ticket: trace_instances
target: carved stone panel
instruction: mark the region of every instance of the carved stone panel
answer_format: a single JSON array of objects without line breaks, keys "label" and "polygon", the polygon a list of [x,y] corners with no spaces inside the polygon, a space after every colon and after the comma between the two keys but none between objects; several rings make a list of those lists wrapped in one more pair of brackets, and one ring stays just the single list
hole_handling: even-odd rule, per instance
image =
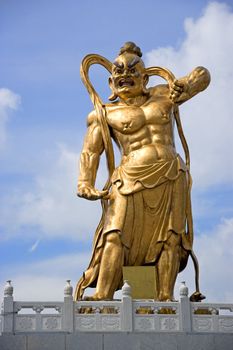
[{"label": "carved stone panel", "polygon": [[76,316],[75,321],[76,319],[75,325],[75,329],[78,331],[95,331],[96,329],[96,317],[95,315],[91,316],[81,315],[83,316]]},{"label": "carved stone panel", "polygon": [[164,316],[159,318],[160,330],[163,331],[167,332],[174,331],[178,331],[179,329],[179,321],[178,317]]},{"label": "carved stone panel", "polygon": [[228,317],[227,316],[219,318],[219,331],[222,332],[226,332],[233,333],[233,319],[232,317]]},{"label": "carved stone panel", "polygon": [[55,316],[46,316],[42,318],[42,329],[46,331],[57,331],[61,330],[61,317]]},{"label": "carved stone panel", "polygon": [[15,331],[18,332],[26,332],[35,331],[36,329],[36,321],[35,316],[17,316],[15,320]]},{"label": "carved stone panel", "polygon": [[153,330],[154,330],[154,317],[146,317],[136,316],[135,319],[135,331],[149,332]]},{"label": "carved stone panel", "polygon": [[200,317],[193,317],[193,330],[199,332],[209,332],[213,331],[213,321],[212,317],[198,316]]},{"label": "carved stone panel", "polygon": [[101,319],[101,323],[102,327],[101,327],[103,331],[119,331],[120,329],[120,318],[118,317],[106,316],[102,316]]}]

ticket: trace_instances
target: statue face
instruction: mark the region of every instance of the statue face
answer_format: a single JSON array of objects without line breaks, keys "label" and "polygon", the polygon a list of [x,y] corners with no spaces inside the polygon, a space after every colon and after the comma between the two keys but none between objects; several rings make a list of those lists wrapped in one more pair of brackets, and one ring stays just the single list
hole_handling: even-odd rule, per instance
[{"label": "statue face", "polygon": [[133,54],[125,53],[119,56],[118,56],[116,60],[113,64],[112,76],[110,77],[109,82],[110,86],[113,91],[113,93],[121,98],[126,98],[138,96],[144,93],[145,87],[147,83],[147,77],[145,73],[145,69],[143,63],[139,57]]}]

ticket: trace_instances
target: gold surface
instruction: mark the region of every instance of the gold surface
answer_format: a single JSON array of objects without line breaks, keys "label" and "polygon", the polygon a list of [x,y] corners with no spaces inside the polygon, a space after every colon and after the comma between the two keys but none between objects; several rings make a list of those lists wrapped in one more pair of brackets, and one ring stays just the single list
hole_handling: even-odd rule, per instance
[{"label": "gold surface", "polygon": [[[189,74],[177,80],[168,69],[157,67],[145,68],[140,49],[133,43],[127,42],[113,63],[98,54],[87,55],[83,60],[81,67],[81,76],[95,108],[87,118],[87,131],[80,159],[80,172],[77,192],[78,196],[90,200],[101,199],[103,214],[94,236],[92,256],[88,267],[76,287],[75,299],[81,299],[86,288],[96,286],[96,293],[88,299],[99,300],[112,299],[115,291],[122,286],[122,266],[139,266],[152,263],[157,271],[157,300],[164,301],[173,300],[174,285],[178,272],[184,270],[189,254],[193,259],[196,272],[196,299],[204,298],[199,291],[198,270],[197,260],[192,250],[193,231],[190,192],[192,183],[189,171],[190,161],[188,148],[181,125],[178,106],[188,100],[207,87],[210,81],[209,71],[203,67],[197,67]],[[91,83],[88,75],[90,66],[94,64],[100,64],[110,72],[109,83],[112,93],[109,98],[110,103],[103,103]],[[105,150],[109,177],[102,191],[95,189],[95,183],[100,157]],[[185,163],[176,152],[174,140],[174,128],[176,124],[186,159]],[[165,79],[167,83],[148,88],[147,83],[151,75],[158,75]],[[119,166],[115,168],[112,140],[118,145],[121,153],[121,161]]]},{"label": "gold surface", "polygon": [[212,314],[211,310],[210,310],[207,308],[201,308],[194,311],[195,316],[196,315],[210,315]]},{"label": "gold surface", "polygon": [[156,272],[155,267],[151,266],[123,266],[123,280],[127,280],[130,285],[132,289],[132,293],[131,294],[133,299],[155,299],[157,298],[156,291]]}]

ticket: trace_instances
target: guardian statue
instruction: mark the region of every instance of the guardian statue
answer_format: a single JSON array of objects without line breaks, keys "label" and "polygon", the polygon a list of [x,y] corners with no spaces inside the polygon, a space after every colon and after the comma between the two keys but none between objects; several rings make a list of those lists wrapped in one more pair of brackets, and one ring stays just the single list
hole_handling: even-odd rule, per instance
[{"label": "guardian statue", "polygon": [[[210,81],[210,75],[207,69],[199,66],[188,75],[177,80],[168,69],[157,67],[145,68],[140,48],[128,41],[121,49],[119,54],[113,63],[98,54],[86,55],[81,66],[81,75],[95,108],[87,117],[87,131],[80,160],[80,174],[78,182],[78,196],[90,200],[101,200],[103,211],[102,217],[95,233],[92,256],[88,267],[76,287],[75,300],[81,299],[86,287],[96,287],[95,293],[89,300],[112,300],[114,292],[122,286],[122,266],[154,266],[157,278],[156,294],[159,301],[174,301],[173,290],[178,273],[184,269],[190,255],[194,262],[196,273],[196,291],[192,296],[193,300],[199,301],[205,297],[199,292],[198,273],[198,262],[192,249],[193,241],[193,229],[190,192],[191,188],[190,162],[188,147],[183,132],[179,114],[179,106],[206,88]],[[103,104],[91,83],[88,75],[89,69],[92,64],[100,64],[110,72],[109,83],[112,93],[107,104]],[[95,188],[95,183],[100,157],[103,152],[106,154],[109,176],[104,189],[100,191]],[[176,151],[174,139],[174,129],[176,125],[185,155],[185,162]],[[148,81],[151,75],[158,75],[166,80],[165,84],[147,87]],[[112,140],[119,147],[121,155],[120,165],[115,168]]]}]

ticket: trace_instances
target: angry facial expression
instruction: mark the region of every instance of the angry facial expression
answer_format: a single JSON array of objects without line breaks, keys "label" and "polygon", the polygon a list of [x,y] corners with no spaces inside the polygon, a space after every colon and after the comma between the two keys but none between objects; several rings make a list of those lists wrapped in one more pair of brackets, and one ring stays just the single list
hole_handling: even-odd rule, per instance
[{"label": "angry facial expression", "polygon": [[143,63],[139,57],[133,54],[125,53],[119,56],[118,56],[116,60],[113,64],[112,75],[109,79],[109,83],[113,93],[121,98],[126,98],[135,97],[143,94],[144,89],[147,82],[147,77],[145,73],[145,69]]}]

